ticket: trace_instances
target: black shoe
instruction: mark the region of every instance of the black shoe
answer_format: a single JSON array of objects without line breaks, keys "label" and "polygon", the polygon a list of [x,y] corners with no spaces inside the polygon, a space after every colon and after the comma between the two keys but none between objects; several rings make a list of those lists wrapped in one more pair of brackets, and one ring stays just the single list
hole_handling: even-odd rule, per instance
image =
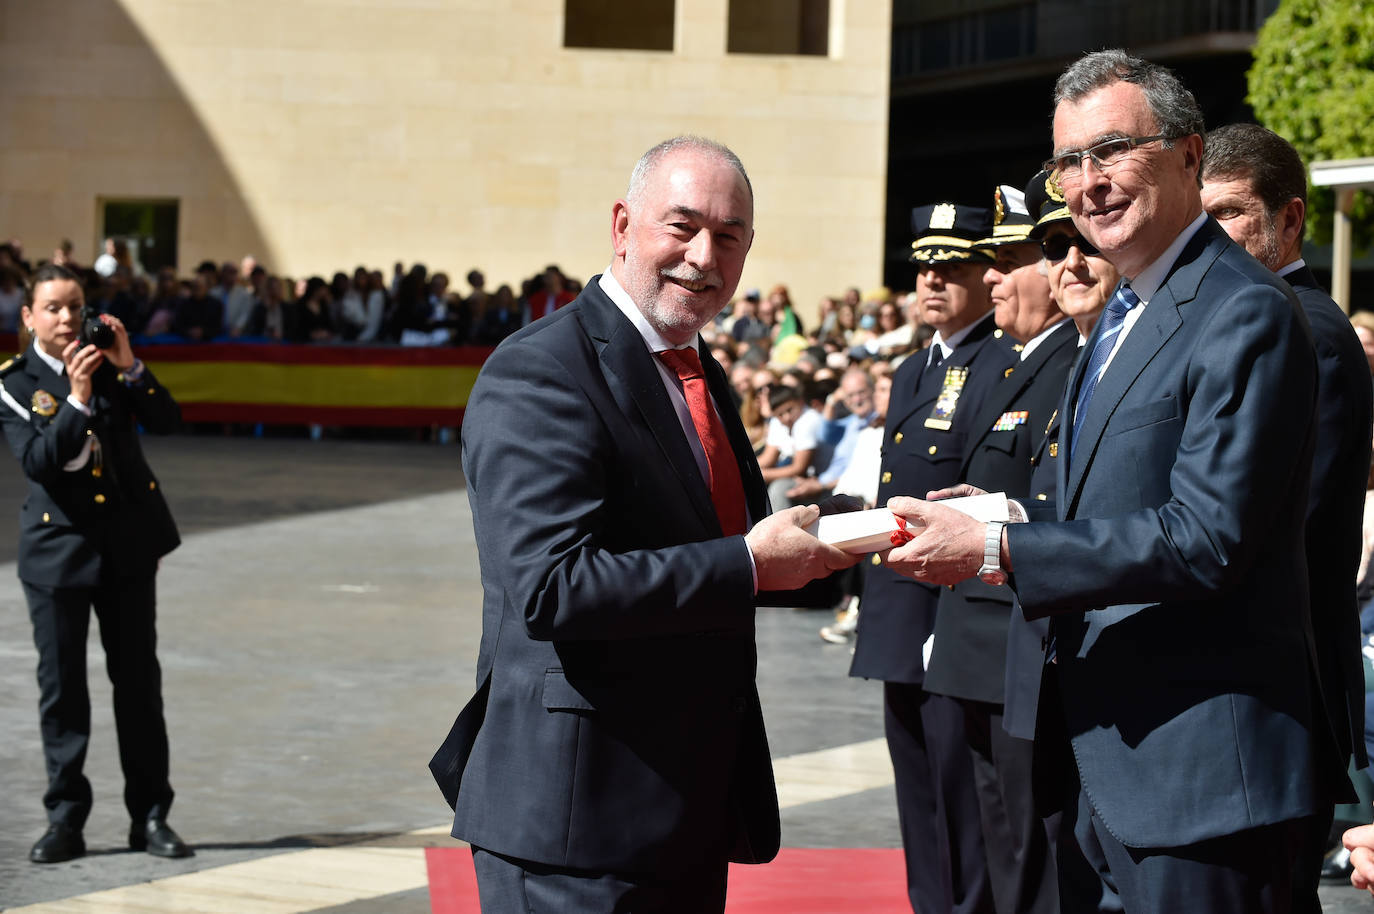
[{"label": "black shoe", "polygon": [[57,863],[81,857],[85,854],[85,847],[81,832],[63,824],[57,823],[49,826],[46,832],[33,846],[29,855],[31,862],[40,864]]},{"label": "black shoe", "polygon": [[1353,870],[1353,866],[1350,861],[1350,852],[1343,847],[1338,847],[1327,854],[1323,861],[1320,873],[1320,877],[1325,880],[1332,880],[1345,882],[1349,880]]},{"label": "black shoe", "polygon": [[137,822],[132,825],[129,835],[129,845],[132,850],[143,851],[156,856],[171,858],[178,858],[192,856],[193,852],[163,819],[151,818],[140,826]]}]

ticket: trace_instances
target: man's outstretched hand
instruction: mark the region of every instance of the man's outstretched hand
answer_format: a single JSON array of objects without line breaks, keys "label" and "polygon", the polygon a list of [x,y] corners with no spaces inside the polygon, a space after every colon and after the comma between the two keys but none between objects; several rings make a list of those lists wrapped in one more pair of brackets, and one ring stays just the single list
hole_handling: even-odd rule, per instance
[{"label": "man's outstretched hand", "polygon": [[746,535],[746,541],[754,557],[759,591],[794,590],[813,580],[856,564],[863,556],[850,554],[822,542],[802,528],[817,520],[821,513],[817,505],[794,507],[771,515],[758,523]]},{"label": "man's outstretched hand", "polygon": [[886,556],[885,564],[898,573],[924,582],[939,585],[951,585],[976,575],[983,562],[986,524],[952,508],[906,496],[898,496],[888,500],[888,509],[907,520],[909,531],[916,537],[906,544],[891,550]]}]

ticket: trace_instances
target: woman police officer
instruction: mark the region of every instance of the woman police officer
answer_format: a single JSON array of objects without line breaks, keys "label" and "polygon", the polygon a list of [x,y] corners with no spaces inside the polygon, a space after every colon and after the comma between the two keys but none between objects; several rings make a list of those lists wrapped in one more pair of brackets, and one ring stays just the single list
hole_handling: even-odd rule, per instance
[{"label": "woman police officer", "polygon": [[160,856],[179,857],[192,853],[165,821],[174,794],[168,782],[168,744],[162,706],[160,669],[155,652],[155,576],[159,559],[178,545],[179,536],[156,479],[143,457],[136,428],[165,433],[179,424],[179,409],[173,398],[134,355],[124,325],[110,314],[94,318],[113,332],[104,350],[81,341],[84,297],[78,276],[62,266],[44,265],[33,276],[31,297],[19,315],[33,342],[26,352],[0,367],[0,417],[7,440],[29,483],[29,494],[21,510],[18,572],[26,597],[39,656],[40,722],[49,783],[43,799],[50,825],[29,853],[33,863],[52,863],[81,856],[86,851],[81,832],[92,805],[92,790],[82,771],[91,729],[85,653],[91,608],[97,616],[111,682],[126,806],[132,821],[128,846]]}]

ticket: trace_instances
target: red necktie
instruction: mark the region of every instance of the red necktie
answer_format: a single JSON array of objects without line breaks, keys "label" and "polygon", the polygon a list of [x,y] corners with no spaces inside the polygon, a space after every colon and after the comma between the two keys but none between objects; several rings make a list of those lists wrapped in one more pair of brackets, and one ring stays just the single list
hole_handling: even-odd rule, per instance
[{"label": "red necktie", "polygon": [[682,382],[685,397],[695,429],[705,454],[709,470],[708,486],[718,519],[725,535],[740,535],[746,531],[746,513],[744,491],[735,455],[729,443],[724,427],[714,409],[696,348],[662,350],[657,355],[670,370],[674,371]]}]

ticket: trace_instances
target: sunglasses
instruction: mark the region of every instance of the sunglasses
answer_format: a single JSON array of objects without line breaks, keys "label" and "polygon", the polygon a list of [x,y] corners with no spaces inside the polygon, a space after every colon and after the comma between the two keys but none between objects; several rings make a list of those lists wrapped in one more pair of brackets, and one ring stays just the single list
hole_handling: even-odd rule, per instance
[{"label": "sunglasses", "polygon": [[1070,247],[1076,246],[1084,257],[1100,256],[1099,250],[1081,235],[1068,235],[1058,234],[1042,240],[1041,245],[1044,256],[1049,262],[1058,263],[1067,257]]}]

